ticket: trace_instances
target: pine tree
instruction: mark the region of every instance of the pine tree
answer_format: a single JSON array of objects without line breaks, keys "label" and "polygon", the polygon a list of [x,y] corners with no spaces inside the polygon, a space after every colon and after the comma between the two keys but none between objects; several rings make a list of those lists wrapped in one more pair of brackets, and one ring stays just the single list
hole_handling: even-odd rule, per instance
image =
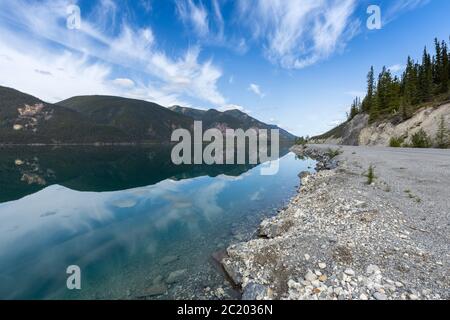
[{"label": "pine tree", "polygon": [[442,53],[440,44],[437,38],[435,38],[435,51],[436,51],[433,64],[433,80],[436,86],[440,86],[441,81],[442,77]]},{"label": "pine tree", "polygon": [[442,62],[440,90],[441,93],[445,93],[448,91],[449,83],[449,60],[447,44],[444,40],[441,45]]},{"label": "pine tree", "polygon": [[439,125],[438,130],[436,136],[436,143],[438,147],[443,149],[448,147],[449,142],[448,139],[448,131],[446,127],[444,116],[441,116]]},{"label": "pine tree", "polygon": [[403,121],[408,120],[411,116],[411,112],[410,107],[406,102],[405,104],[404,98],[401,98],[401,103],[400,108],[401,116],[403,120]]},{"label": "pine tree", "polygon": [[388,107],[387,109],[390,114],[395,114],[399,111],[400,105],[400,96],[401,86],[400,81],[397,76],[389,82],[388,92],[387,95]]},{"label": "pine tree", "polygon": [[348,120],[352,120],[355,116],[359,114],[361,110],[361,103],[359,98],[357,97],[356,97],[353,102],[351,106],[350,112],[348,118]]},{"label": "pine tree", "polygon": [[374,103],[371,108],[370,111],[369,116],[370,116],[369,120],[371,124],[372,123],[378,120],[380,116],[380,112],[377,103]]},{"label": "pine tree", "polygon": [[420,102],[426,102],[430,101],[432,95],[433,79],[433,68],[431,58],[427,51],[427,48],[425,47],[422,59],[422,63],[419,67],[419,74],[418,78],[419,84],[419,98]]},{"label": "pine tree", "polygon": [[403,98],[404,98],[403,102],[407,105],[415,105],[419,103],[419,98],[418,81],[418,77],[417,72],[418,74],[417,66],[409,56],[408,59],[407,66],[403,78],[404,94]]},{"label": "pine tree", "polygon": [[363,112],[370,112],[371,109],[374,103],[375,83],[374,72],[374,68],[372,65],[371,68],[367,76],[367,94],[362,104],[362,108]]}]

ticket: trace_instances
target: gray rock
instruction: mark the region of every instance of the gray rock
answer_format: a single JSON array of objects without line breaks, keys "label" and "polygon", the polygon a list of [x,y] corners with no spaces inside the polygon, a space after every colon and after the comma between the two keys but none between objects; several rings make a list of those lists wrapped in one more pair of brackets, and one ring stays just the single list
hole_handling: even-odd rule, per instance
[{"label": "gray rock", "polygon": [[187,270],[185,269],[181,270],[178,270],[170,273],[166,280],[166,283],[171,284],[178,282],[184,277],[187,272]]},{"label": "gray rock", "polygon": [[317,280],[317,276],[313,273],[310,270],[305,276],[305,280],[312,282],[313,281]]},{"label": "gray rock", "polygon": [[266,286],[259,284],[251,282],[244,289],[242,297],[242,300],[248,301],[261,300],[266,296],[268,292],[268,288]]},{"label": "gray rock", "polygon": [[167,287],[165,284],[161,283],[160,284],[156,284],[149,287],[144,290],[143,295],[145,297],[151,297],[163,295],[167,293]]},{"label": "gray rock", "polygon": [[375,292],[373,295],[373,297],[377,300],[381,300],[383,301],[388,299],[386,295],[382,293],[378,292]]},{"label": "gray rock", "polygon": [[225,272],[229,277],[235,285],[241,285],[242,283],[242,276],[239,272],[238,268],[231,264],[225,263],[222,264],[222,265]]}]

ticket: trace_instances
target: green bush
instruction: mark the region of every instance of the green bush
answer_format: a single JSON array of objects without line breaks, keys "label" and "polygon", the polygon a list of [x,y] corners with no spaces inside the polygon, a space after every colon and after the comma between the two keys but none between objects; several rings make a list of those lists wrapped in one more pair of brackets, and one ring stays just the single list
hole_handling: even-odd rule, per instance
[{"label": "green bush", "polygon": [[368,172],[366,176],[367,178],[367,184],[370,185],[373,183],[376,177],[375,176],[374,167],[371,165],[368,170]]},{"label": "green bush", "polygon": [[431,141],[429,137],[423,129],[420,129],[419,131],[412,136],[412,141],[411,139],[412,147],[415,148],[430,148],[432,144],[431,145]]},{"label": "green bush", "polygon": [[390,147],[397,148],[403,147],[402,146],[404,142],[404,139],[400,137],[392,137],[390,140],[390,144],[389,142]]},{"label": "green bush", "polygon": [[339,149],[335,149],[329,148],[327,152],[326,151],[326,155],[330,158],[328,159],[333,159],[338,156],[342,154],[343,152],[343,151]]},{"label": "green bush", "polygon": [[300,137],[298,138],[297,138],[295,142],[297,144],[295,145],[300,145],[305,146],[308,142],[308,138]]}]

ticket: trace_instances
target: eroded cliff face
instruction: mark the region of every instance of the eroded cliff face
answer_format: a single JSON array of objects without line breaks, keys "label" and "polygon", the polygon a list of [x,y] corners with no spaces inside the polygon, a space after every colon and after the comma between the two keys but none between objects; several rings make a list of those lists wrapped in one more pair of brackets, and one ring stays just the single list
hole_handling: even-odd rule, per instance
[{"label": "eroded cliff face", "polygon": [[406,144],[410,144],[412,136],[422,128],[433,141],[436,137],[441,119],[443,116],[447,130],[450,130],[450,103],[448,103],[436,108],[431,107],[420,109],[412,118],[400,123],[389,122],[389,121],[373,124],[369,124],[369,116],[365,114],[358,115],[353,119],[345,124],[338,137],[334,136],[326,139],[318,139],[311,141],[315,143],[346,145],[357,146],[357,145],[366,146],[389,146],[391,137],[398,138],[402,138]]},{"label": "eroded cliff face", "polygon": [[388,122],[369,126],[363,129],[359,135],[359,145],[382,146],[389,146],[390,139],[393,137],[398,138],[403,138],[405,143],[410,144],[412,136],[420,130],[423,129],[432,140],[436,137],[441,119],[443,116],[447,129],[450,129],[450,104],[446,104],[436,108],[425,108],[420,110],[410,119],[396,125]]}]

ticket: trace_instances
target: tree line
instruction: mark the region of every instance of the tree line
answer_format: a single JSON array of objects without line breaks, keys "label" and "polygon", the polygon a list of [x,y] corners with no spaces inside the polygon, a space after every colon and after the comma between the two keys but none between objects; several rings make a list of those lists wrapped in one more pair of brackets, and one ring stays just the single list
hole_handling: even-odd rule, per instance
[{"label": "tree line", "polygon": [[434,42],[434,52],[432,55],[425,46],[421,61],[416,61],[410,57],[408,57],[405,70],[400,77],[396,76],[388,68],[384,67],[376,79],[373,65],[367,76],[367,91],[364,99],[356,98],[353,102],[348,117],[350,121],[357,115],[361,113],[369,114],[371,123],[396,116],[400,116],[402,121],[409,119],[414,113],[418,109],[424,104],[437,100],[445,100],[449,98],[450,68],[449,47],[446,41],[440,41],[436,38]]}]

